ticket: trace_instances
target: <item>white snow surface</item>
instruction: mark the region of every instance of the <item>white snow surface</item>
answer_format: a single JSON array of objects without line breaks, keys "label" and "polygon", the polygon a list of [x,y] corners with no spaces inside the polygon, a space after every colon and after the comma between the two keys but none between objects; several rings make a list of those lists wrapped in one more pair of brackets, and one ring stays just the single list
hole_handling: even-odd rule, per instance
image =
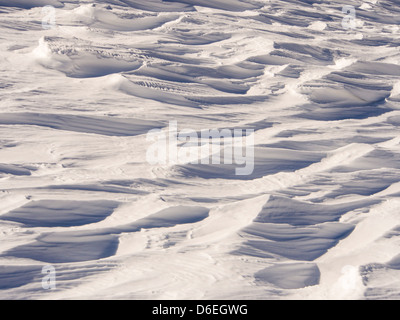
[{"label": "white snow surface", "polygon": [[[396,0],[367,1],[317,0],[112,0],[86,1],[60,0],[0,0],[0,299],[400,299],[400,51],[400,2]],[[174,119],[181,129],[248,128],[255,130],[255,170],[251,176],[236,176],[233,165],[150,165],[146,160],[148,130],[166,127]],[[342,27],[343,5],[354,5],[357,13],[357,29],[346,30]],[[42,289],[42,267],[51,264],[56,269],[56,290]],[[54,6],[55,27],[43,29],[44,6]]]}]

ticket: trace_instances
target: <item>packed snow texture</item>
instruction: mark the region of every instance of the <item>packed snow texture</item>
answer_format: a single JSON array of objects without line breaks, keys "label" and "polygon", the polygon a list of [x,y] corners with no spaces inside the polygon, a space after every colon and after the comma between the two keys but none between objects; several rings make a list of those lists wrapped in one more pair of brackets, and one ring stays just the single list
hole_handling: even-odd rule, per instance
[{"label": "packed snow texture", "polygon": [[[0,0],[0,274],[0,299],[400,299],[400,104],[400,1],[284,0],[97,0]],[[171,121],[177,121],[180,129],[253,129],[255,142],[254,172],[246,176],[235,175],[235,165],[179,163],[152,166],[145,157],[150,144],[145,135],[152,129],[166,129]],[[56,290],[42,289],[42,267],[51,264],[56,270]],[[343,5],[355,6],[357,16],[355,29],[343,28]]]}]

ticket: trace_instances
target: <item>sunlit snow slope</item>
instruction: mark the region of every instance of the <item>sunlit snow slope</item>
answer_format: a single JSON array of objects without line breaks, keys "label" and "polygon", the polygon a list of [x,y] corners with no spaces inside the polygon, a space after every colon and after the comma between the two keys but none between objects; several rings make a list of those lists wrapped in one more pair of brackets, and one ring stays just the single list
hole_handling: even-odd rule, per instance
[{"label": "sunlit snow slope", "polygon": [[[0,0],[0,299],[393,299],[400,298],[400,83],[400,2],[396,0],[368,1],[318,0],[112,0],[106,1]],[[150,165],[146,160],[148,130],[168,127],[170,121],[177,121],[180,129],[255,129],[255,171],[249,176],[236,176],[233,165]],[[55,266],[57,285],[55,291],[42,289],[42,266]],[[342,27],[343,5],[354,5],[357,13],[357,28],[347,30]],[[51,11],[42,11],[47,4],[55,7],[55,26],[43,29],[42,22]]]}]

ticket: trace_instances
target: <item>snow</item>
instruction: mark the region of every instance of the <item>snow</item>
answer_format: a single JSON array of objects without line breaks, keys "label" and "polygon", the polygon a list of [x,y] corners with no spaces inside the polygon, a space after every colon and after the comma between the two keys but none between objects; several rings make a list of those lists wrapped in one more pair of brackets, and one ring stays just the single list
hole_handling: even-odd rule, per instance
[{"label": "snow", "polygon": [[[396,0],[356,2],[341,1],[259,0],[83,0],[0,0],[0,262],[0,299],[370,299],[399,299],[400,175],[400,98],[399,7]],[[237,163],[151,163],[145,158],[150,146],[147,134],[154,129],[167,134],[170,121],[176,121],[180,130],[253,130],[254,156],[247,164],[255,169],[250,175],[236,175]],[[42,268],[50,264],[56,269],[56,290],[42,289]],[[342,27],[344,5],[354,5],[357,19],[354,30]],[[203,138],[198,145],[179,144],[198,155],[210,145]]]}]

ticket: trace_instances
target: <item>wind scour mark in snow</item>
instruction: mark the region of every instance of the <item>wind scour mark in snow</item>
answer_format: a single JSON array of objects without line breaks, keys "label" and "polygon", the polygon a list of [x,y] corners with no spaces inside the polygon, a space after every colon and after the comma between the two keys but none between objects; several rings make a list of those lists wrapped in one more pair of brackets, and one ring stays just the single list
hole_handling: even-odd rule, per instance
[{"label": "wind scour mark in snow", "polygon": [[283,264],[267,268],[256,273],[255,277],[257,281],[269,283],[277,286],[283,289],[299,289],[311,286],[319,285],[320,276],[320,272],[316,264]]},{"label": "wind scour mark in snow", "polygon": [[147,133],[149,130],[164,127],[161,123],[154,121],[150,121],[134,119],[121,119],[112,117],[88,116],[82,116],[67,114],[26,113],[2,113],[0,116],[0,125],[14,125],[37,126],[45,127],[53,129],[85,133],[90,133],[109,136],[134,136]]},{"label": "wind scour mark in snow", "polygon": [[0,220],[3,220],[17,222],[22,224],[26,227],[65,227],[78,226],[98,222],[104,219],[113,213],[114,209],[118,207],[119,203],[110,201],[100,201],[86,202],[62,200],[42,200],[40,201],[33,201],[22,207],[0,216]]},{"label": "wind scour mark in snow", "polygon": [[[79,231],[72,231],[45,233],[37,238],[34,242],[11,249],[4,253],[2,256],[29,259],[49,263],[71,263],[102,259],[110,257],[116,254],[119,243],[119,235],[123,233],[132,233],[141,231],[142,229],[169,228],[182,224],[192,224],[203,220],[207,218],[209,214],[209,209],[202,207],[177,206],[168,208],[130,224],[112,228],[98,229]],[[36,226],[40,224],[40,220],[48,218],[44,215],[33,221],[26,221],[26,214],[14,214],[12,221],[26,222],[27,226],[34,224]],[[63,219],[65,224],[74,224],[74,217],[69,215]],[[81,219],[79,225],[86,219],[93,219],[92,223],[97,221],[87,213]],[[56,216],[54,223],[48,222],[47,226],[55,226],[60,224]],[[99,215],[105,208],[96,208],[95,210]],[[12,212],[7,216],[13,216]],[[85,206],[89,208],[89,203]]]}]

